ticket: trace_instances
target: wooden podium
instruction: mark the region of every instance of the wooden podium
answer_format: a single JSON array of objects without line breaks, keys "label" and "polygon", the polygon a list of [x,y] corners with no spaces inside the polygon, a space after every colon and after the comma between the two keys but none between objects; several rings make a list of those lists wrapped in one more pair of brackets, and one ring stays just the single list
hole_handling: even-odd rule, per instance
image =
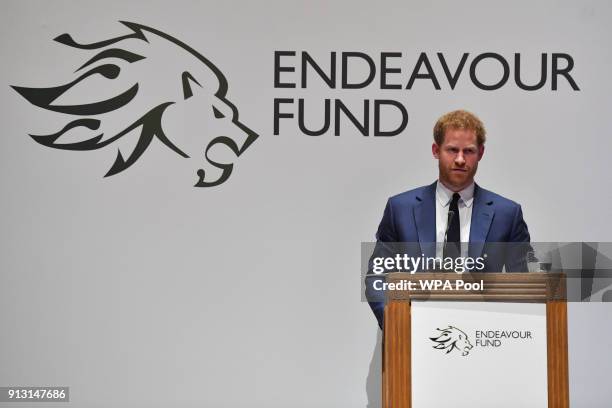
[{"label": "wooden podium", "polygon": [[548,404],[549,408],[569,408],[568,342],[567,329],[567,296],[565,275],[561,273],[475,273],[471,274],[441,273],[422,273],[412,274],[399,272],[387,274],[387,282],[415,281],[418,288],[420,280],[437,279],[453,281],[460,280],[467,282],[484,282],[484,288],[481,292],[467,291],[418,290],[406,291],[387,291],[387,301],[384,316],[382,375],[382,396],[384,408],[410,408],[412,404],[411,373],[411,300],[458,301],[489,301],[546,303]]}]

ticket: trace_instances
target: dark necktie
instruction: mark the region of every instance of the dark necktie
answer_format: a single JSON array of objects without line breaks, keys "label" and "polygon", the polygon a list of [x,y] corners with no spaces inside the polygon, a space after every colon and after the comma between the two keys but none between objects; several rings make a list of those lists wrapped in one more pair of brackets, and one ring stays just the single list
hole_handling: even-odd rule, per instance
[{"label": "dark necktie", "polygon": [[458,193],[454,193],[449,207],[448,226],[446,237],[446,242],[444,248],[444,257],[449,256],[455,258],[460,255],[460,227],[458,203],[460,196]]}]

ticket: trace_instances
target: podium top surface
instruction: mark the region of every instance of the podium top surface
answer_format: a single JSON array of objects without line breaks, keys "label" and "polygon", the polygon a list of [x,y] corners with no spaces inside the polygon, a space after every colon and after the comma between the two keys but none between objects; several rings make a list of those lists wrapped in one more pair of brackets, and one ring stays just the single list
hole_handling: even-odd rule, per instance
[{"label": "podium top surface", "polygon": [[551,272],[545,273],[472,273],[437,272],[417,273],[394,272],[385,274],[387,286],[386,293],[387,299],[392,301],[411,300],[454,301],[490,301],[543,303],[554,300],[567,301],[566,278],[564,273]]}]

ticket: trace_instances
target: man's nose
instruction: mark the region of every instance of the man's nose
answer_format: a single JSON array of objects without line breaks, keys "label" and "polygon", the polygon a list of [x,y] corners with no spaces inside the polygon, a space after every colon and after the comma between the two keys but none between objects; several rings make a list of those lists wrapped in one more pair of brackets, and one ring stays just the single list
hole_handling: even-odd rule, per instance
[{"label": "man's nose", "polygon": [[455,164],[458,166],[463,166],[465,163],[465,159],[462,152],[460,152],[456,155],[455,160]]}]

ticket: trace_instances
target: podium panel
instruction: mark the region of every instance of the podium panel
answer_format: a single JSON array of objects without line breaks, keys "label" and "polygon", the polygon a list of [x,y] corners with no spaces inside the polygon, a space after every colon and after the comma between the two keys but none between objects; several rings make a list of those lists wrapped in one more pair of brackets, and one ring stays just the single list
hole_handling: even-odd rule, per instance
[{"label": "podium panel", "polygon": [[[486,273],[460,274],[435,272],[414,274],[404,273],[390,273],[385,277],[390,289],[386,294],[383,337],[382,392],[383,408],[425,407],[429,404],[427,396],[433,392],[446,395],[448,403],[434,403],[428,406],[507,406],[565,408],[569,407],[569,392],[566,279],[564,273]],[[428,344],[433,350],[459,354],[458,358],[479,355],[473,358],[479,365],[472,371],[464,361],[452,366],[437,353],[423,345]],[[498,391],[497,398],[492,402],[472,398],[470,392],[479,392],[485,388]],[[512,347],[514,351],[495,354],[476,353],[475,346]],[[413,305],[422,300],[433,301],[432,305],[419,308],[433,315],[426,318],[414,315]],[[473,306],[462,306],[477,314],[470,317],[458,315],[460,302],[475,302]],[[423,280],[446,281],[452,290],[422,284]],[[465,378],[474,380],[466,392],[460,385],[448,385],[453,381],[464,381]],[[452,395],[453,390],[472,403],[461,405]],[[435,344],[429,345],[420,331],[432,331],[434,325],[436,330],[428,339]],[[491,381],[490,385],[477,385],[475,378]],[[435,302],[450,302],[446,309],[435,306]],[[423,392],[418,404],[414,404],[414,393]],[[542,381],[543,360],[545,364],[546,381]],[[422,376],[417,379],[413,368],[420,369]],[[420,332],[413,336],[415,320]],[[453,319],[460,322],[463,328],[449,321]],[[511,376],[499,376],[505,370]],[[429,378],[425,371],[437,375]],[[526,331],[533,331],[529,338]],[[432,362],[435,368],[427,367]]]},{"label": "podium panel", "polygon": [[546,306],[542,304],[526,304],[470,302],[429,302],[413,301],[412,306],[412,403],[415,408],[451,406],[455,408],[491,407],[504,408],[547,408],[547,373]]}]

